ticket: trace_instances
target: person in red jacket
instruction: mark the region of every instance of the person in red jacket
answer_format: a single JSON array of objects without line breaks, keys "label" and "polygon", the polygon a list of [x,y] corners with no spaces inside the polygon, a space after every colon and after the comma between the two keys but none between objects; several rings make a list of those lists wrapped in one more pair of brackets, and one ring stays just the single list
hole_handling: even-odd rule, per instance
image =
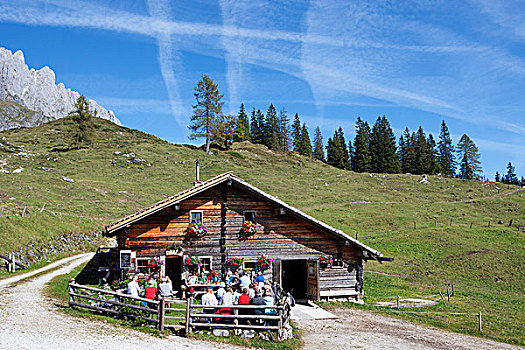
[{"label": "person in red jacket", "polygon": [[157,288],[155,287],[153,279],[148,282],[148,286],[145,289],[145,298],[147,299],[154,300],[156,296],[157,292]]}]

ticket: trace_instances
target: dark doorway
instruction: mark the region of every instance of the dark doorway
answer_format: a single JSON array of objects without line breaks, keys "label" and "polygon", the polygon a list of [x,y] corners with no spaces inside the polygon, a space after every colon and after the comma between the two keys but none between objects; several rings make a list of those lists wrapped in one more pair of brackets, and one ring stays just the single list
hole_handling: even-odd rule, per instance
[{"label": "dark doorway", "polygon": [[174,294],[180,292],[181,288],[181,278],[183,269],[182,262],[182,258],[179,256],[167,256],[166,259],[165,271],[167,276],[169,277],[172,282]]},{"label": "dark doorway", "polygon": [[299,259],[297,260],[282,260],[282,285],[283,289],[287,292],[291,292],[292,296],[297,300],[307,300],[307,271],[306,264],[307,260],[303,259]]}]

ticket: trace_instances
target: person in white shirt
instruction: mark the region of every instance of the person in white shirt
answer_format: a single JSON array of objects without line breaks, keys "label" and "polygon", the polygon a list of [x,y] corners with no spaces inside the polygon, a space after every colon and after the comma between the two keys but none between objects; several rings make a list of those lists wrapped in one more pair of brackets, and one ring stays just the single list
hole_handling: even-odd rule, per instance
[{"label": "person in white shirt", "polygon": [[222,303],[222,300],[223,296],[226,292],[225,287],[225,283],[221,281],[220,286],[217,291],[217,298],[220,304]]},{"label": "person in white shirt", "polygon": [[248,288],[250,286],[251,280],[247,273],[244,273],[240,278],[240,283],[242,288]]},{"label": "person in white shirt", "polygon": [[[217,306],[218,304],[217,298],[215,296],[213,292],[213,288],[212,287],[208,287],[207,289],[207,293],[203,295],[201,301],[201,305],[210,306]],[[216,309],[212,308],[203,308],[203,313],[214,314]],[[206,322],[210,323],[212,319],[206,319]]]},{"label": "person in white shirt", "polygon": [[226,306],[233,306],[234,302],[234,298],[231,287],[227,287],[226,289],[226,293],[224,294],[222,298],[221,305]]},{"label": "person in white shirt", "polygon": [[140,291],[140,287],[138,283],[138,277],[136,276],[134,276],[130,282],[128,284],[127,294],[132,296],[135,297],[139,297]]}]

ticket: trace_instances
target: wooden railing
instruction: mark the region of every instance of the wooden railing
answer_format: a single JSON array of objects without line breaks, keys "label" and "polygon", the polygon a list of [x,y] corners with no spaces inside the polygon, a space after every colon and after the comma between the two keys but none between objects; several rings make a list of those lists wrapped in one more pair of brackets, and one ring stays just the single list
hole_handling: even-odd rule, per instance
[{"label": "wooden railing", "polygon": [[[280,340],[282,339],[283,329],[289,324],[291,307],[288,304],[271,306],[265,305],[260,305],[206,306],[193,304],[193,298],[187,299],[187,308],[185,328],[186,335],[191,333],[194,327],[220,328],[258,330],[270,330],[277,331]],[[231,314],[221,314],[220,311],[226,309],[231,310]],[[265,310],[272,310],[272,313],[266,313]],[[254,314],[258,309],[261,314]]]},{"label": "wooden railing", "polygon": [[[201,327],[211,329],[219,328],[253,330],[261,331],[266,330],[277,331],[279,339],[283,338],[284,330],[289,324],[291,308],[289,304],[272,306],[262,305],[207,306],[194,304],[194,298],[186,299],[185,308],[172,307],[172,303],[181,305],[184,301],[163,298],[157,301],[101,289],[70,283],[69,288],[69,306],[84,308],[124,318],[136,318],[146,322],[155,323],[161,332],[166,328],[183,330],[184,334],[189,334],[196,328]],[[231,314],[221,314],[220,311],[226,309],[231,310]],[[127,308],[143,312],[131,313]],[[273,310],[266,314],[265,310]],[[258,314],[254,314],[258,310]]]},{"label": "wooden railing", "polygon": [[[161,329],[163,328],[164,303],[162,302],[110,291],[85,286],[74,283],[69,283],[69,305],[93,310],[123,317],[138,318],[153,323],[158,324]],[[136,310],[145,312],[148,316],[135,314],[121,310],[121,307],[127,307]],[[134,301],[138,304],[133,304],[131,301]]]}]

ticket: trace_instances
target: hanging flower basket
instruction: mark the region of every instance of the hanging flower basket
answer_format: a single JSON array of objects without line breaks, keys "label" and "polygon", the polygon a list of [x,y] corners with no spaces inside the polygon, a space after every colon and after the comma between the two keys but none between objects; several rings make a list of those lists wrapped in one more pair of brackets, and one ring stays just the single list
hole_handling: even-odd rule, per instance
[{"label": "hanging flower basket", "polygon": [[208,230],[206,225],[204,225],[200,222],[195,222],[197,223],[190,223],[188,227],[188,231],[192,234],[196,235],[197,236],[202,236],[208,233]]},{"label": "hanging flower basket", "polygon": [[158,257],[152,259],[148,259],[148,263],[147,265],[148,269],[157,270],[162,266],[164,262]]},{"label": "hanging flower basket", "polygon": [[319,263],[321,268],[325,268],[332,264],[333,261],[333,257],[330,255],[326,255],[322,254],[324,255],[319,256]]},{"label": "hanging flower basket", "polygon": [[257,269],[263,271],[270,268],[274,262],[274,260],[273,258],[269,258],[264,255],[262,255],[257,258]]},{"label": "hanging flower basket", "polygon": [[229,258],[226,260],[226,264],[228,267],[232,272],[236,271],[239,267],[243,265],[244,259],[245,258],[231,257],[233,258]]},{"label": "hanging flower basket", "polygon": [[184,265],[189,267],[202,266],[200,259],[196,257],[191,257],[187,256],[184,260]]},{"label": "hanging flower basket", "polygon": [[247,238],[256,234],[258,230],[258,225],[251,221],[245,221],[242,226],[240,232],[242,237]]}]

